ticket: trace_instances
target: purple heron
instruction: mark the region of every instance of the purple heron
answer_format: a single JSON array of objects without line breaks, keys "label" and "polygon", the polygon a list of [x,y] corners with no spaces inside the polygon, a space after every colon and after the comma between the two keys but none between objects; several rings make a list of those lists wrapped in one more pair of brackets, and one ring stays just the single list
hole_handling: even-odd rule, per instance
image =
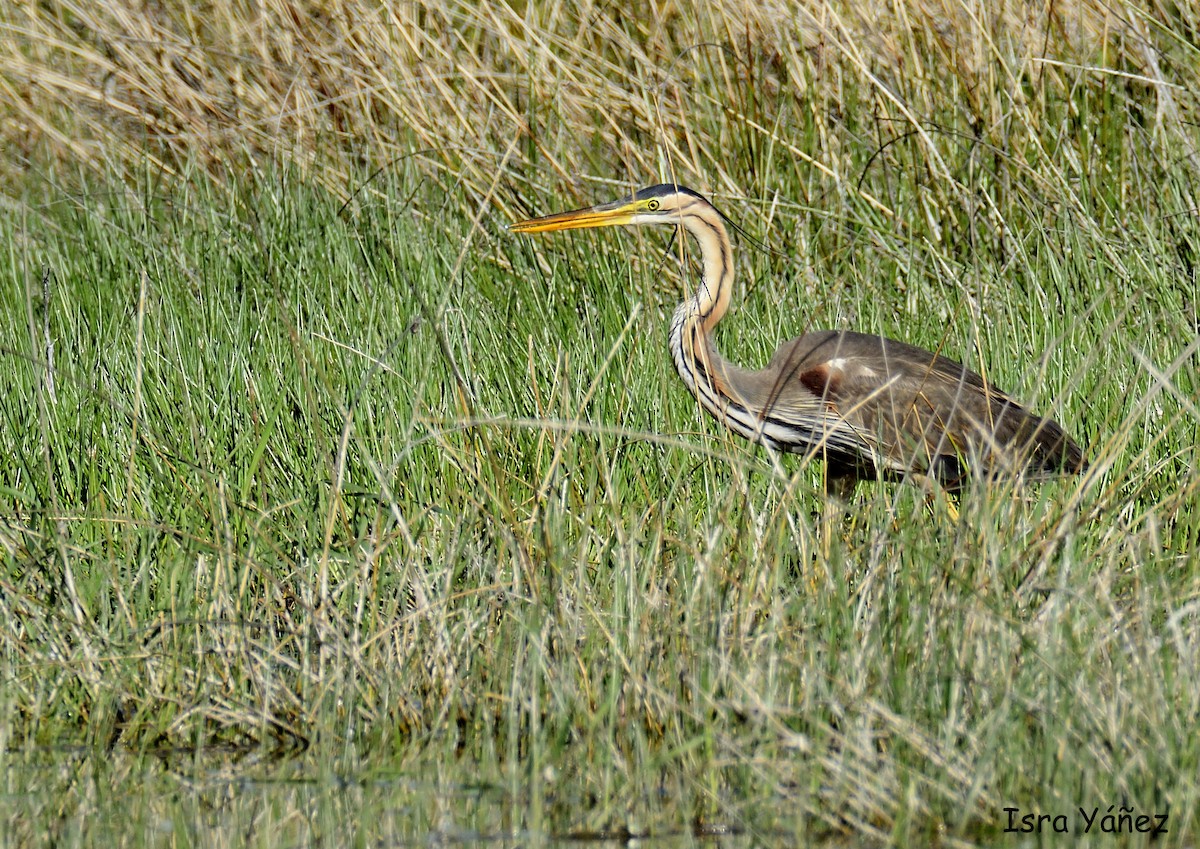
[{"label": "purple heron", "polygon": [[714,328],[729,309],[734,277],[732,246],[721,213],[700,194],[678,185],[662,184],[643,189],[628,198],[601,205],[523,221],[509,226],[512,232],[533,233],[606,226],[657,224],[684,228],[696,241],[701,251],[702,274],[697,290],[677,307],[671,320],[669,342],[674,364],[684,383],[705,409],[732,431],[776,450],[825,459],[827,480],[841,488],[864,479],[934,480],[949,492],[960,492],[969,477],[1021,476],[1035,481],[1086,469],[1082,449],[1052,420],[1027,411],[980,376],[952,360],[907,343],[851,331],[827,330],[807,333],[782,344],[764,369],[748,370],[723,359],[712,337]]}]

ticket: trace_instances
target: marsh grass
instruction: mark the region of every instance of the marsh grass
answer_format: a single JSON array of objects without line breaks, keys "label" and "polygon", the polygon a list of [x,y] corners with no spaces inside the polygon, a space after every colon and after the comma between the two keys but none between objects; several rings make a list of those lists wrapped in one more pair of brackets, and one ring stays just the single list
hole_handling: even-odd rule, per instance
[{"label": "marsh grass", "polygon": [[[1054,814],[1113,804],[1171,816],[1166,845],[1194,842],[1198,767],[1197,542],[1196,25],[1187,7],[900,5],[854,12],[830,5],[655,7],[634,18],[592,5],[325,7],[184,7],[52,2],[0,11],[10,48],[0,60],[7,176],[0,348],[1,412],[0,751],[15,801],[2,826],[11,842],[33,841],[49,821],[63,842],[96,842],[123,826],[94,812],[118,807],[140,833],[219,843],[316,839],[352,819],[361,841],[744,832],[751,841],[839,838],[906,845],[1004,840],[1005,806]],[[846,512],[823,502],[820,465],[753,449],[704,418],[670,369],[664,321],[695,274],[667,233],[585,233],[535,241],[503,232],[511,217],[597,201],[672,175],[706,192],[741,225],[739,303],[718,334],[726,355],[761,364],[779,341],[809,329],[846,326],[905,339],[957,358],[1060,422],[1089,446],[1089,474],[1040,486],[980,483],[962,497],[959,517],[912,486],[862,486]],[[228,787],[257,788],[292,777],[314,789],[245,800]],[[131,792],[131,775],[186,793]]]}]

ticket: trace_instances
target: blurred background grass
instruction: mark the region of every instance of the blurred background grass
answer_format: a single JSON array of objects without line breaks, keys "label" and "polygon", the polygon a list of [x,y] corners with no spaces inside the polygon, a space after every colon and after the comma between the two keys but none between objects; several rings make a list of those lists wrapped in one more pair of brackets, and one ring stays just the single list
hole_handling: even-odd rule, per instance
[{"label": "blurred background grass", "polygon": [[[1172,814],[1168,845],[1195,836],[1200,696],[1197,548],[1197,109],[1200,17],[1187,3],[649,3],[636,10],[603,4],[135,3],[40,0],[0,8],[0,231],[9,250],[0,303],[0,550],[0,758],[28,788],[3,826],[14,843],[54,826],[81,843],[120,829],[71,799],[80,786],[138,823],[176,822],[194,840],[205,808],[253,822],[242,806],[120,791],[128,774],[160,775],[154,757],[203,786],[205,776],[298,774],[330,788],[348,777],[386,794],[396,773],[423,775],[445,815],[418,828],[456,838],[464,786],[504,799],[471,824],[482,835],[659,835],[731,827],[759,840],[834,836],[907,845],[1004,839],[1005,805],[1052,813],[1116,804]],[[738,252],[740,301],[718,336],[731,359],[762,364],[779,341],[816,327],[854,327],[934,348],[984,373],[1088,443],[1093,474],[1024,492],[982,486],[966,496],[957,523],[906,487],[863,487],[848,519],[823,509],[818,469],[768,457],[703,418],[669,366],[663,322],[693,274],[664,254],[661,234],[584,234],[537,242],[502,232],[513,218],[604,200],[667,178],[703,191],[747,231]],[[393,826],[370,791],[357,834],[383,840],[429,836]],[[280,817],[314,803],[289,794]]]},{"label": "blurred background grass", "polygon": [[344,197],[353,171],[413,159],[425,174],[457,188],[453,202],[477,212],[486,197],[543,187],[580,189],[583,180],[611,180],[623,186],[667,173],[712,192],[768,199],[786,176],[809,190],[789,200],[809,202],[826,193],[874,197],[870,206],[902,225],[906,218],[884,190],[875,197],[863,191],[864,170],[896,172],[922,185],[917,211],[940,221],[984,192],[977,175],[1040,199],[1112,206],[1125,173],[1091,169],[1092,161],[1127,168],[1135,161],[1112,150],[1135,142],[1151,151],[1190,140],[1194,113],[1196,12],[1187,4],[905,2],[898,4],[767,3],[649,4],[635,15],[600,3],[524,4],[124,3],[16,2],[3,18],[7,46],[0,69],[5,105],[5,166],[10,182],[34,164],[55,163],[67,173],[137,178],[148,167],[203,170],[218,182],[284,157],[311,180]]}]

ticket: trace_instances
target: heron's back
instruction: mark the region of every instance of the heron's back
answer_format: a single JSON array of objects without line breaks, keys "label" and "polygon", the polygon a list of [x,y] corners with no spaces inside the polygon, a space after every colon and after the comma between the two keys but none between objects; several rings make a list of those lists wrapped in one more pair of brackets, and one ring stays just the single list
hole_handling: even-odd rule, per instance
[{"label": "heron's back", "polygon": [[[949,488],[959,488],[968,474],[1019,474],[1036,478],[1082,471],[1086,466],[1082,450],[1053,420],[1031,413],[978,375],[954,361],[907,343],[850,331],[823,331],[804,335],[781,345],[766,368],[756,372],[740,371],[733,379],[740,396],[760,401],[755,411],[762,419],[799,423],[798,433],[819,422],[818,430],[828,433],[824,454],[844,473],[865,476],[913,472],[937,476]],[[797,444],[777,446],[797,453],[814,450],[798,439]]]}]

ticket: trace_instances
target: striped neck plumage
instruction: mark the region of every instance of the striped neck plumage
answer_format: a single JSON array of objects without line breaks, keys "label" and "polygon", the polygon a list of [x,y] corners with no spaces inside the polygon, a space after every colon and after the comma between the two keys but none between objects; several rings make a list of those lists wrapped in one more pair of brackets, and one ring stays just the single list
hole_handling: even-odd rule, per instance
[{"label": "striped neck plumage", "polygon": [[713,382],[714,371],[723,364],[720,355],[707,336],[729,308],[734,274],[731,244],[719,213],[707,204],[696,203],[682,211],[681,224],[695,239],[701,251],[703,274],[698,287],[676,310],[671,323],[670,346],[677,371],[689,388],[711,411],[720,394]]}]

